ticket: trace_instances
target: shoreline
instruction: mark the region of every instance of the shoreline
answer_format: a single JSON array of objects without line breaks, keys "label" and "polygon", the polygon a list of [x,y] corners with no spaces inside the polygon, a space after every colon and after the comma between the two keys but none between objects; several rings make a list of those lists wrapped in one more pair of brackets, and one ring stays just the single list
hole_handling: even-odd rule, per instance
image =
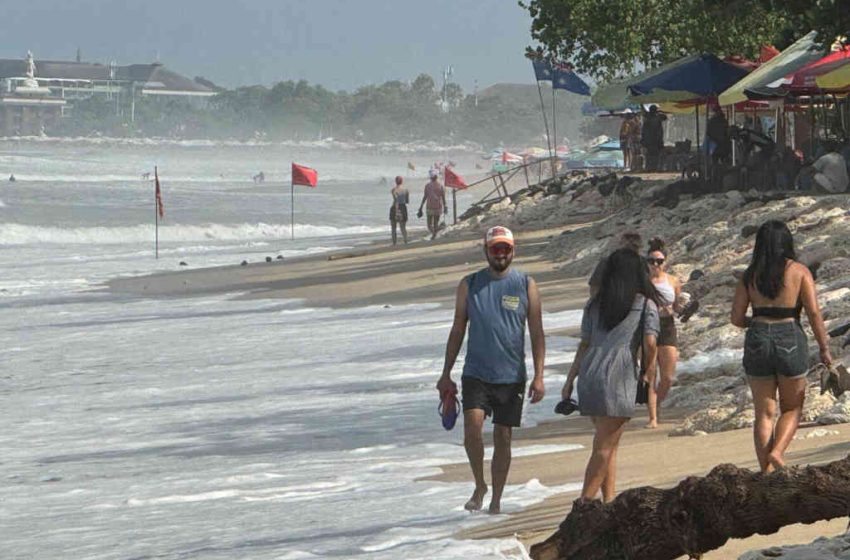
[{"label": "shoreline", "polygon": [[[139,297],[189,297],[213,294],[234,294],[235,299],[300,299],[305,306],[343,308],[432,303],[451,309],[457,284],[464,275],[484,267],[480,236],[466,233],[430,242],[425,240],[394,248],[383,239],[355,248],[273,262],[168,272],[110,280],[105,286],[114,294]],[[704,475],[715,465],[726,462],[753,469],[756,465],[749,428],[700,436],[669,438],[668,433],[694,409],[661,409],[661,424],[658,430],[645,430],[646,410],[641,407],[625,433],[618,458],[618,491],[645,485],[671,487],[688,475]],[[535,478],[547,486],[581,482],[592,438],[590,421],[579,417],[560,419],[554,418],[515,432],[515,446],[538,444],[581,444],[583,449],[513,458],[508,484],[523,484]],[[566,229],[581,229],[585,224],[516,232],[518,252],[513,265],[533,276],[539,285],[545,313],[581,309],[587,299],[586,276],[572,276],[543,254],[548,242]],[[452,538],[463,539],[509,538],[516,536],[527,548],[549,536],[563,519],[578,493],[570,492],[549,497],[516,513],[502,515],[478,527],[458,532]],[[776,534],[731,541],[724,546],[703,556],[706,560],[732,558],[746,551],[775,545],[808,543],[818,536],[842,533],[846,525],[845,519],[786,527]],[[805,424],[788,452],[788,465],[829,462],[850,453],[850,425],[829,426],[830,433],[822,437],[804,438],[817,427]],[[417,479],[447,482],[473,482],[467,463],[442,465],[442,474]],[[576,328],[549,330],[547,338],[576,335]],[[551,408],[556,400],[550,391],[542,406]],[[466,498],[458,495],[458,504]]]}]

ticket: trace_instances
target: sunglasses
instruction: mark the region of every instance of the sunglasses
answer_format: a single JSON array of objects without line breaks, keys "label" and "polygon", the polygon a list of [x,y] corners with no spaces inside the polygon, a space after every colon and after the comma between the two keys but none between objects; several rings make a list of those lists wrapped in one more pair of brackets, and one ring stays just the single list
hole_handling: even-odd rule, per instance
[{"label": "sunglasses", "polygon": [[647,258],[646,261],[651,265],[659,266],[663,264],[665,262],[665,258]]},{"label": "sunglasses", "polygon": [[513,252],[513,247],[505,244],[499,244],[488,247],[488,253],[495,256],[500,255],[508,255]]}]

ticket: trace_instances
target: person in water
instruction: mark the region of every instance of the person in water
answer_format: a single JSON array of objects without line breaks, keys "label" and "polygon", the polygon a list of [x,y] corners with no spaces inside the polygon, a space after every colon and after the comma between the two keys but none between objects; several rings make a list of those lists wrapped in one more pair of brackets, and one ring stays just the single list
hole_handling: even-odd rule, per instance
[{"label": "person in water", "polygon": [[409,242],[406,227],[408,216],[407,204],[409,203],[409,191],[403,187],[403,177],[397,176],[395,179],[395,186],[391,190],[391,194],[393,201],[389,212],[389,216],[391,227],[392,241],[393,245],[397,245],[397,226],[400,230],[405,244]]},{"label": "person in water", "polygon": [[[801,310],[805,310],[820,351],[820,361],[827,366],[832,363],[826,330],[818,303],[814,279],[809,269],[796,260],[793,236],[785,223],[777,220],[770,220],[761,225],[757,232],[751,261],[736,289],[731,314],[731,324],[747,329],[744,345],[743,365],[751,391],[755,410],[754,437],[755,452],[762,472],[768,473],[785,465],[784,455],[797,430],[802,414],[807,382],[808,350],[806,335],[800,323]],[[752,305],[752,319],[745,315]],[[777,420],[777,399],[779,412]]]},{"label": "person in water", "polygon": [[439,173],[437,169],[433,168],[429,172],[429,176],[430,180],[425,187],[422,201],[418,210],[417,216],[421,218],[423,205],[426,209],[426,214],[428,230],[431,234],[431,240],[435,239],[440,228],[440,220],[442,216],[447,213],[447,207],[445,195],[445,189],[439,180]]},{"label": "person in water", "polygon": [[469,326],[469,336],[461,380],[464,421],[464,445],[475,482],[475,489],[464,507],[469,511],[480,510],[488,490],[484,477],[484,446],[482,434],[485,418],[492,415],[494,449],[491,463],[492,493],[488,510],[492,515],[500,512],[502,494],[510,467],[512,428],[520,426],[527,376],[525,360],[525,333],[527,324],[530,336],[534,374],[528,392],[531,404],[539,402],[545,394],[543,378],[544,370],[545,344],[540,296],[535,281],[524,273],[510,267],[514,256],[514,238],[510,229],[497,225],[486,232],[484,250],[488,266],[464,278],[457,287],[454,320],[447,343],[443,371],[437,385],[437,391],[457,393],[456,385],[451,378],[451,372]]},{"label": "person in water", "polygon": [[[624,248],[612,253],[605,262],[598,291],[585,306],[581,324],[581,340],[561,393],[562,399],[570,401],[578,377],[578,409],[582,415],[591,417],[595,431],[592,450],[586,469],[581,495],[582,500],[594,500],[601,489],[604,502],[611,502],[615,497],[616,459],[620,438],[634,413],[638,381],[642,371],[653,371],[655,367],[656,341],[660,329],[655,290],[642,257],[632,249]],[[638,355],[643,364],[638,366]]]},{"label": "person in water", "polygon": [[[647,405],[649,417],[647,428],[658,428],[658,403],[665,398],[673,382],[678,358],[678,342],[675,315],[681,312],[684,303],[681,297],[682,289],[680,280],[667,272],[668,251],[663,240],[657,237],[650,240],[646,260],[649,267],[650,277],[658,295],[660,330],[657,341],[657,356],[658,372],[654,369],[646,373],[649,387],[649,395]],[[659,378],[656,386],[656,377]]]}]

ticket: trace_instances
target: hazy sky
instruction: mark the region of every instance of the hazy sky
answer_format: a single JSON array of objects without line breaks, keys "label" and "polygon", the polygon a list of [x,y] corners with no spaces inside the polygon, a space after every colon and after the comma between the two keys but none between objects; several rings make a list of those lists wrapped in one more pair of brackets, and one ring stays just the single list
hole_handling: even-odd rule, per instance
[{"label": "hazy sky", "polygon": [[361,85],[395,79],[410,80],[423,71],[440,81],[443,66],[451,64],[455,70],[454,81],[470,92],[476,79],[482,88],[497,82],[533,83],[533,73],[522,52],[530,42],[530,16],[512,0],[127,0],[3,0],[3,40],[0,44],[0,58],[23,58],[28,48],[38,58],[73,60],[78,46],[85,61],[122,64],[152,62],[158,53],[163,64],[190,77],[201,75],[227,87],[302,78],[335,89],[353,89]]}]

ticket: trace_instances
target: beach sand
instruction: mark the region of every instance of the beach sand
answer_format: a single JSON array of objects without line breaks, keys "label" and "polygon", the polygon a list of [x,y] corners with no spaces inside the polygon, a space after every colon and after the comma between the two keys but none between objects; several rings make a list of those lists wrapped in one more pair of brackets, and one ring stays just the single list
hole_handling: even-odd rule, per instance
[{"label": "beach sand", "polygon": [[[353,307],[434,302],[451,307],[458,282],[466,274],[484,267],[481,241],[477,236],[432,242],[416,241],[408,246],[391,247],[379,243],[337,253],[269,263],[181,271],[109,281],[110,291],[130,296],[189,296],[214,293],[238,293],[240,298],[302,299],[308,306]],[[669,430],[689,411],[662,409],[659,430],[645,430],[646,418],[643,410],[632,420],[622,440],[618,458],[618,491],[645,485],[672,487],[685,476],[706,474],[715,464],[731,463],[748,468],[756,468],[750,429],[745,429],[694,437],[668,437]],[[536,478],[546,486],[581,482],[592,441],[591,423],[586,418],[570,417],[515,431],[514,445],[579,443],[585,447],[581,450],[513,458],[508,484],[521,484]],[[587,296],[586,278],[572,278],[540,255],[548,240],[568,227],[517,234],[517,254],[514,265],[533,276],[539,284],[545,311],[558,311],[582,308]],[[495,517],[493,523],[460,533],[456,537],[473,539],[516,536],[528,546],[549,536],[563,519],[577,494],[557,495],[517,513]],[[702,557],[707,560],[736,558],[744,551],[782,544],[807,543],[820,536],[832,536],[843,532],[848,522],[844,519],[786,527],[777,534],[736,540]],[[825,463],[850,454],[850,425],[828,426],[840,434],[793,441],[788,458],[789,464]],[[431,478],[443,481],[472,481],[467,464],[446,465],[441,475]],[[800,429],[801,437],[815,429],[811,426]],[[550,331],[548,335],[576,333]],[[466,494],[457,497],[459,503],[466,499]]]}]

